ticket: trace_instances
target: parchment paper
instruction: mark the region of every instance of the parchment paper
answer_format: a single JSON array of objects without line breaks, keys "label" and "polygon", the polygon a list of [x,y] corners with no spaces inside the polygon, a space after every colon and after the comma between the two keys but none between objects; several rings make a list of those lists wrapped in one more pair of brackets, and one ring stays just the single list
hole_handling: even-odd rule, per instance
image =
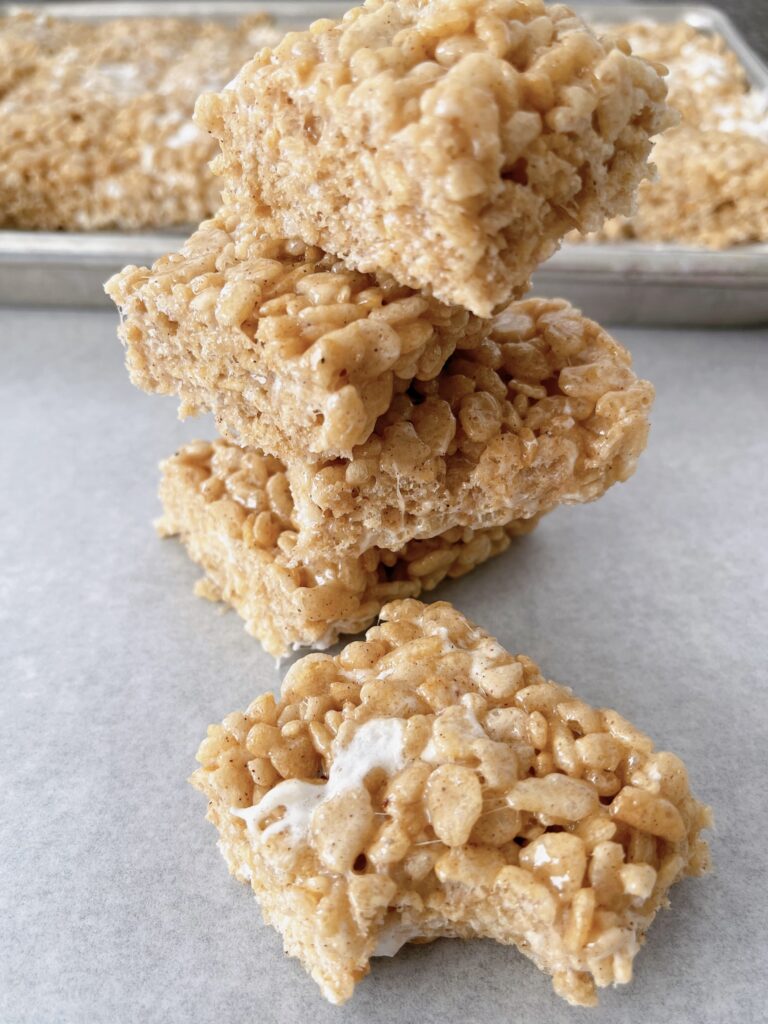
[{"label": "parchment paper", "polygon": [[768,830],[766,824],[768,497],[768,337],[765,332],[617,332],[635,353],[636,364],[659,388],[650,446],[635,478],[592,506],[560,510],[500,559],[436,592],[594,704],[614,706],[688,763],[695,792],[715,806],[714,875],[678,885],[638,958],[633,986],[604,992],[598,1012],[572,1010],[552,994],[549,981],[515,951],[491,944],[444,941],[379,961],[345,1008],[331,1008],[261,918],[249,891],[229,878],[202,800],[185,782],[206,726],[280,682],[274,663],[243,630],[241,621],[191,594],[198,573],[177,543],[155,538],[157,461],[185,439],[210,433],[209,422],[178,424],[173,400],[143,396],[128,385],[112,315],[106,313],[5,311],[0,314],[0,394],[4,426],[0,450],[0,632],[1,897],[0,1020],[6,1024],[246,1024],[415,1024],[516,1021],[622,1024],[758,1022],[766,1020]]}]

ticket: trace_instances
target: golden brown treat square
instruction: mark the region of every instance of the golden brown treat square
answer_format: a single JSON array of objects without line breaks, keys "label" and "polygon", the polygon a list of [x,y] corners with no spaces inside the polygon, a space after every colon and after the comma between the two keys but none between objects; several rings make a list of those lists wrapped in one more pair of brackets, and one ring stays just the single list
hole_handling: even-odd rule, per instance
[{"label": "golden brown treat square", "polygon": [[294,647],[330,647],[341,635],[360,633],[372,623],[384,604],[396,598],[415,597],[436,587],[444,578],[458,578],[508,547],[511,539],[535,528],[535,518],[477,531],[458,527],[434,538],[412,541],[397,553],[373,548],[361,555],[339,560],[317,559],[291,564],[289,540],[295,531],[294,511],[283,465],[276,459],[220,441],[190,443],[164,463],[160,492],[164,513],[157,527],[163,536],[179,535],[193,560],[207,572],[195,589],[199,595],[231,604],[245,621],[248,632],[257,637],[268,652],[280,657]]},{"label": "golden brown treat square", "polygon": [[[562,300],[531,299],[513,304],[495,320],[489,337],[470,333],[456,343],[456,351],[436,377],[396,385],[393,398],[366,441],[353,447],[350,458],[319,459],[307,452],[304,412],[312,408],[322,384],[311,374],[308,384],[276,350],[269,370],[259,371],[273,380],[263,392],[256,382],[249,393],[255,408],[249,412],[241,395],[243,372],[231,369],[229,359],[202,356],[224,336],[213,326],[191,331],[182,311],[186,304],[211,307],[224,290],[205,253],[197,264],[180,257],[194,281],[191,301],[183,284],[162,285],[162,275],[156,276],[157,292],[147,292],[148,314],[128,303],[129,316],[121,329],[133,378],[141,386],[165,387],[164,365],[182,366],[184,346],[191,348],[195,379],[205,379],[205,392],[222,431],[237,441],[241,423],[248,423],[248,437],[260,439],[258,447],[281,459],[291,486],[295,530],[284,535],[285,551],[293,545],[292,564],[357,556],[374,546],[396,552],[414,539],[429,539],[457,527],[481,530],[538,515],[562,504],[593,501],[614,483],[629,478],[645,445],[653,387],[633,374],[630,355],[601,328]],[[264,360],[264,345],[240,330],[226,340],[236,362],[253,366]],[[131,289],[129,271],[111,285],[112,295],[121,300],[121,289]],[[157,324],[156,342],[146,345],[152,322]],[[172,261],[166,271],[172,283],[178,277]],[[299,328],[290,324],[286,344]],[[173,315],[179,316],[185,327],[174,327]]]},{"label": "golden brown treat square", "polygon": [[431,537],[457,526],[481,529],[546,512],[561,504],[581,503],[597,499],[611,486],[630,477],[646,444],[653,387],[633,374],[630,355],[600,327],[561,299],[531,299],[512,304],[495,321],[490,336],[470,350],[458,349],[435,380],[416,382],[396,397],[367,442],[355,448],[352,459],[314,462],[298,457],[285,459],[297,520],[295,556],[343,551],[360,553],[373,545],[396,551],[411,539]]},{"label": "golden brown treat square", "polygon": [[273,233],[299,237],[342,258],[348,265],[364,272],[387,271],[398,281],[485,316],[524,291],[533,269],[551,254],[569,229],[596,230],[606,216],[629,212],[637,183],[646,175],[650,138],[666,126],[665,86],[653,66],[628,54],[626,44],[601,40],[564,5],[547,7],[539,0],[369,0],[337,21],[322,20],[256,56],[224,91],[199,98],[196,119],[219,140],[223,151],[214,164],[232,198],[270,209]]},{"label": "golden brown treat square", "polygon": [[241,210],[223,208],[214,219],[203,223],[178,252],[161,258],[150,268],[127,267],[107,283],[107,291],[121,310],[120,336],[125,346],[131,380],[146,391],[179,396],[182,416],[204,409],[212,411],[223,434],[235,442],[268,450],[279,457],[333,458],[351,455],[354,446],[368,440],[378,418],[413,380],[432,380],[458,345],[470,349],[487,335],[491,323],[398,284],[388,275],[363,274],[345,269],[337,259],[297,240],[267,236],[262,218],[246,217]]},{"label": "golden brown treat square", "polygon": [[284,678],[279,699],[266,692],[210,729],[197,754],[201,766],[190,781],[208,797],[208,818],[219,831],[219,846],[233,875],[251,885],[267,923],[280,930],[286,951],[300,960],[330,1002],[345,1002],[375,955],[393,955],[406,941],[484,937],[515,946],[551,977],[556,992],[575,1005],[595,1005],[597,987],[630,982],[634,958],[658,909],[667,906],[670,887],[680,878],[707,870],[709,849],[699,833],[710,824],[709,811],[691,795],[685,766],[674,754],[655,751],[652,741],[615,711],[591,708],[568,688],[546,680],[529,657],[512,654],[449,605],[404,600],[387,605],[364,641],[349,644],[338,656],[311,655],[294,664]]}]

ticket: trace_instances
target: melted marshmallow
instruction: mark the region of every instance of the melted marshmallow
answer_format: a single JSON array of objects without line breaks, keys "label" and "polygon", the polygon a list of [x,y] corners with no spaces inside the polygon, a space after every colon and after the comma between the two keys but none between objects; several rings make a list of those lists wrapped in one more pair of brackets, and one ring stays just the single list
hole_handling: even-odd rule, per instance
[{"label": "melted marshmallow", "polygon": [[407,943],[420,935],[419,930],[410,925],[406,925],[399,916],[390,914],[385,920],[377,937],[377,943],[371,957],[393,957]]},{"label": "melted marshmallow", "polygon": [[[233,814],[245,820],[252,835],[265,840],[278,833],[288,832],[292,839],[304,838],[308,834],[312,816],[316,808],[326,797],[326,783],[315,784],[301,779],[288,779],[277,785],[254,806],[243,811],[232,809]],[[271,813],[281,808],[285,809],[283,816],[262,830],[258,827],[260,822]]]},{"label": "melted marshmallow", "polygon": [[[306,841],[315,809],[322,803],[343,792],[362,787],[365,778],[372,769],[382,769],[391,776],[405,766],[406,760],[403,750],[404,740],[404,724],[401,719],[377,718],[364,723],[358,729],[348,745],[336,751],[327,782],[314,783],[306,780],[290,779],[278,784],[255,805],[245,810],[231,808],[231,813],[245,820],[252,836],[264,839],[276,834],[287,832],[293,841]],[[284,808],[284,815],[261,830],[258,824],[279,808]]]},{"label": "melted marshmallow", "polygon": [[403,751],[405,732],[403,720],[394,718],[370,719],[358,729],[348,746],[336,752],[327,784],[328,798],[342,791],[362,786],[364,779],[371,770],[381,768],[390,776],[405,767],[406,759]]}]

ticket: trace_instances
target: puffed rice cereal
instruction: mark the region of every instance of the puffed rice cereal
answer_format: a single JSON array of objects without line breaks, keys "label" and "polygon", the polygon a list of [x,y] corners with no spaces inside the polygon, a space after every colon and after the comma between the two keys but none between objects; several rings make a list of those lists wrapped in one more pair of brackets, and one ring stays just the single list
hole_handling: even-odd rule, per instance
[{"label": "puffed rice cereal", "polygon": [[495,320],[490,337],[466,352],[460,346],[436,379],[414,382],[407,391],[397,394],[368,441],[354,449],[352,459],[314,462],[299,453],[284,459],[295,508],[297,557],[338,557],[340,553],[361,553],[371,546],[397,551],[412,539],[432,537],[458,526],[482,529],[546,512],[560,504],[583,503],[600,497],[610,486],[631,476],[646,442],[653,387],[633,374],[630,355],[601,328],[562,300],[533,298],[513,304]]},{"label": "puffed rice cereal", "polygon": [[551,977],[555,991],[573,1005],[595,1005],[597,988],[631,981],[633,960],[658,909],[667,905],[670,886],[685,875],[700,875],[708,868],[708,848],[699,833],[711,824],[710,811],[691,795],[685,766],[675,754],[655,751],[651,740],[614,711],[593,709],[567,688],[546,680],[528,657],[512,654],[445,602],[426,606],[412,599],[387,604],[378,625],[335,657],[313,654],[291,666],[278,699],[266,692],[210,729],[196,756],[201,766],[189,780],[209,798],[208,817],[219,831],[219,845],[233,875],[251,885],[267,922],[281,931],[286,951],[300,960],[330,1002],[344,1003],[376,955],[393,955],[406,941],[427,942],[439,937],[488,938],[515,946]]},{"label": "puffed rice cereal", "polygon": [[369,0],[337,21],[324,19],[258,54],[221,93],[201,96],[195,118],[220,141],[222,153],[213,164],[226,184],[225,195],[270,208],[273,234],[299,237],[336,255],[362,272],[386,271],[404,285],[431,289],[437,298],[486,316],[525,290],[532,270],[552,253],[569,229],[596,230],[606,216],[630,212],[633,194],[647,172],[650,138],[666,126],[665,87],[656,67],[632,56],[626,43],[599,39],[564,5],[547,7],[539,0]]},{"label": "puffed rice cereal", "polygon": [[512,538],[528,532],[537,524],[533,518],[477,531],[459,526],[437,537],[412,541],[396,553],[375,548],[340,561],[312,560],[290,565],[295,529],[292,500],[282,465],[277,459],[218,440],[187,445],[164,463],[160,492],[164,512],[157,529],[164,536],[179,535],[191,556],[207,573],[195,589],[201,596],[230,603],[245,620],[247,631],[258,638],[268,652],[281,657],[291,648],[331,646],[342,634],[360,633],[373,622],[384,604],[396,598],[414,597],[437,586],[444,578],[459,578],[489,558],[507,549]]},{"label": "puffed rice cereal", "polygon": [[226,208],[201,226],[177,253],[160,258],[151,269],[129,266],[107,283],[106,290],[121,310],[120,336],[127,350],[127,363],[133,383],[147,391],[180,396],[180,415],[211,410],[223,435],[240,444],[264,448],[279,456],[347,457],[372,434],[377,418],[387,411],[395,394],[403,391],[414,380],[434,379],[457,346],[470,350],[487,335],[491,323],[398,284],[388,275],[368,275],[345,269],[337,259],[296,239],[271,238],[264,233],[263,220]]}]

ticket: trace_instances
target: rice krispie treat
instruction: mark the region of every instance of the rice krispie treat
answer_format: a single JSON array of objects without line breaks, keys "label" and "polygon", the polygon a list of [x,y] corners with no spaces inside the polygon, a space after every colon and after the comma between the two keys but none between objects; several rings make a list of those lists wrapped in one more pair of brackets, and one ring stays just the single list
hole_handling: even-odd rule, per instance
[{"label": "rice krispie treat", "polygon": [[403,391],[412,381],[434,378],[458,345],[469,350],[486,337],[491,323],[398,284],[388,275],[368,275],[345,269],[337,259],[295,239],[273,238],[264,233],[262,220],[226,208],[196,231],[179,252],[159,259],[151,269],[129,266],[107,283],[106,290],[121,309],[120,337],[125,345],[132,382],[146,391],[180,396],[180,415],[211,410],[223,435],[241,444],[258,446],[286,458],[351,456],[354,446],[368,440],[378,417],[388,409],[395,393]]},{"label": "rice krispie treat", "polygon": [[202,90],[222,87],[257,48],[278,41],[282,34],[260,14],[230,25],[187,18],[131,17],[92,22],[25,13],[0,16],[0,227],[20,229],[82,230],[196,223],[219,207],[220,185],[207,168],[216,144],[190,120],[195,100]]},{"label": "rice krispie treat", "polygon": [[415,597],[434,588],[443,578],[459,578],[487,559],[507,549],[511,538],[532,530],[535,518],[478,531],[457,527],[436,538],[412,541],[397,553],[371,548],[362,555],[334,561],[314,560],[291,565],[290,555],[296,528],[292,501],[282,464],[277,459],[221,441],[188,444],[164,463],[160,492],[164,513],[157,527],[162,536],[179,535],[191,557],[207,571],[195,590],[201,596],[230,603],[245,620],[247,631],[258,638],[269,653],[279,657],[300,646],[328,647],[343,634],[360,633],[373,622],[383,605],[395,598]]},{"label": "rice krispie treat", "polygon": [[681,126],[662,135],[653,151],[659,174],[655,180],[640,183],[637,210],[631,218],[620,217],[607,222],[594,237],[599,240],[636,239],[653,242],[671,242],[721,249],[740,244],[768,240],[768,95],[752,87],[738,59],[719,35],[702,32],[684,22],[657,24],[643,22],[623,25],[612,29],[627,38],[636,53],[669,66],[668,101],[682,116]]},{"label": "rice krispie treat", "polygon": [[[164,273],[154,273],[157,289],[133,289],[132,279],[147,272],[126,271],[111,282],[110,293],[129,315],[121,330],[134,382],[152,389],[170,388],[165,369],[192,351],[198,380],[205,380],[221,432],[237,441],[244,434],[240,385],[259,398],[259,417],[248,422],[248,438],[284,462],[294,505],[293,563],[358,555],[374,546],[397,552],[413,539],[431,538],[456,527],[482,529],[533,516],[561,504],[594,500],[615,482],[629,478],[646,441],[653,387],[633,374],[630,355],[600,328],[562,300],[532,299],[513,304],[493,322],[490,337],[474,319],[460,341],[449,325],[444,330],[456,352],[437,376],[407,382],[394,376],[394,396],[365,442],[354,447],[349,458],[316,458],[309,453],[312,440],[339,445],[345,420],[334,434],[307,427],[306,410],[316,410],[324,366],[336,358],[328,387],[355,375],[358,340],[339,354],[321,335],[319,352],[304,363],[283,357],[304,321],[321,325],[340,308],[334,288],[318,288],[319,304],[303,307],[310,315],[275,317],[285,343],[272,354],[274,370],[256,371],[253,360],[265,367],[267,345],[257,340],[272,330],[269,319],[258,321],[256,344],[243,331],[227,334],[215,325],[215,311],[227,289],[206,255],[183,264],[194,283],[163,285]],[[183,312],[186,305],[208,311],[210,328],[193,330]],[[361,362],[361,375],[383,370],[372,352]],[[391,303],[404,311],[419,309],[412,296]],[[232,356],[206,355],[220,343]],[[340,391],[325,393],[326,410]],[[167,277],[175,281],[175,264],[168,264]],[[402,337],[409,329],[398,324],[392,329]],[[185,329],[175,327],[171,315],[179,316]],[[434,323],[440,307],[429,306]],[[194,285],[195,265],[202,272]],[[427,311],[415,324],[427,323]],[[435,341],[433,354],[444,349]],[[291,296],[301,288],[293,282]]]},{"label": "rice krispie treat", "polygon": [[298,958],[332,1003],[345,1002],[375,955],[392,955],[407,941],[425,942],[440,937],[486,937],[515,946],[552,977],[555,991],[574,1005],[595,1005],[597,988],[631,981],[633,960],[658,909],[668,905],[669,888],[682,877],[706,871],[709,851],[699,832],[710,824],[710,812],[691,795],[685,767],[675,754],[655,751],[651,740],[614,711],[593,709],[567,688],[546,680],[529,657],[513,655],[449,605],[403,600],[388,604],[364,641],[349,644],[338,656],[312,655],[294,664],[284,679],[279,701],[268,692],[208,729],[191,782],[209,798],[208,817],[219,831],[219,846],[234,876],[252,886],[266,921],[281,932],[286,952]]},{"label": "rice krispie treat", "polygon": [[290,33],[279,46],[260,52],[223,92],[200,97],[195,118],[222,143],[215,167],[238,200],[271,208],[273,234],[298,235],[364,272],[383,270],[412,288],[429,288],[444,302],[460,304],[484,317],[525,290],[531,271],[552,253],[567,230],[596,230],[606,216],[629,212],[634,191],[646,172],[651,137],[667,124],[664,83],[653,66],[630,55],[626,44],[601,41],[566,6],[545,7],[541,0],[370,0],[338,21],[320,20],[304,33]]},{"label": "rice krispie treat", "polygon": [[361,552],[373,545],[396,551],[412,539],[434,536],[457,526],[481,529],[549,511],[557,505],[591,501],[633,473],[647,439],[649,410],[654,394],[651,384],[634,376],[630,355],[601,328],[561,300],[531,299],[513,304],[495,320],[491,336],[468,352],[459,348],[438,377],[429,381],[415,381],[408,391],[397,395],[367,442],[355,448],[352,459],[312,463],[300,458],[285,460],[298,530],[294,554],[299,557]]}]

